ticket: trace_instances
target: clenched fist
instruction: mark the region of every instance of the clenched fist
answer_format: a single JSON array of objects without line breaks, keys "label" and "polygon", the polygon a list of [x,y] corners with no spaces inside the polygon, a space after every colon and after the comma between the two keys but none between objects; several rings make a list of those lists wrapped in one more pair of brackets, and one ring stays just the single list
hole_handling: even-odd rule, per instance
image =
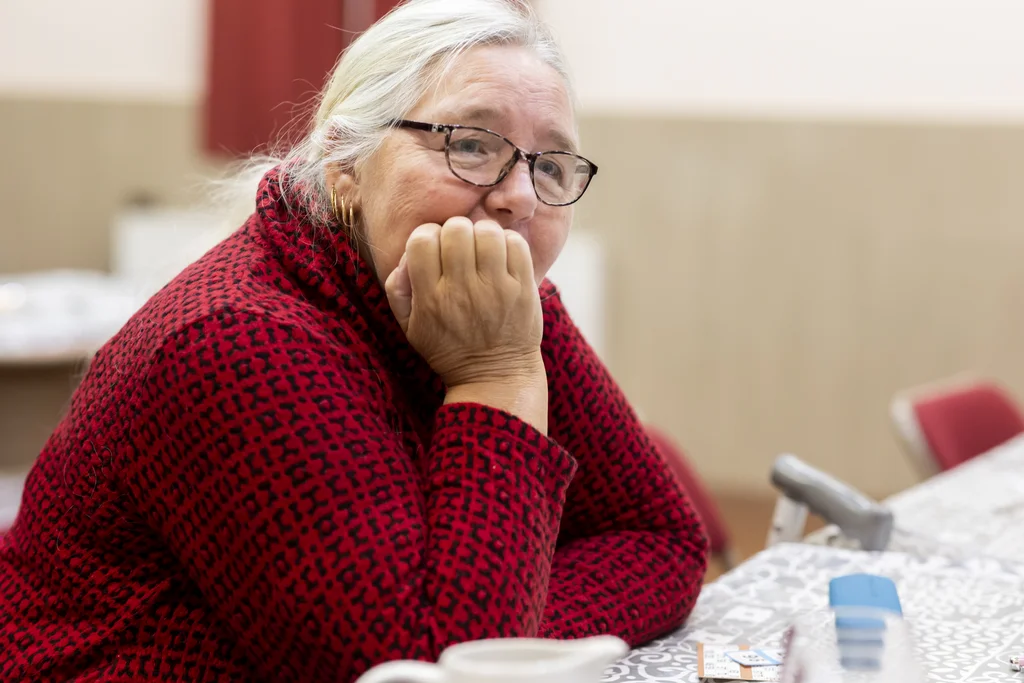
[{"label": "clenched fist", "polygon": [[455,387],[521,382],[546,384],[540,352],[543,329],[542,313],[529,246],[522,236],[487,219],[474,223],[466,217],[453,217],[442,225],[424,224],[412,231],[398,267],[388,276],[385,287],[393,312],[411,344],[443,380],[450,391]]}]

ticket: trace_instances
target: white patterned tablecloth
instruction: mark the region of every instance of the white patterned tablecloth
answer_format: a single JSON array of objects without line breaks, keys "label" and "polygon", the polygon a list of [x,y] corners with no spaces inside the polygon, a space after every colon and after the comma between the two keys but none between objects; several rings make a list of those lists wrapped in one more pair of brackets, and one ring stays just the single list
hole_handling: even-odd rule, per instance
[{"label": "white patterned tablecloth", "polygon": [[[895,514],[897,528],[925,536],[942,547],[962,549],[966,555],[984,555],[1003,558],[1024,565],[1024,437],[1019,437],[959,467],[936,476],[887,500]],[[891,549],[901,549],[898,544],[902,543],[910,549],[910,539],[898,535]]]},{"label": "white patterned tablecloth", "polygon": [[986,559],[961,561],[939,556],[923,557],[894,552],[871,553],[803,544],[783,544],[765,550],[716,582],[706,586],[687,624],[674,634],[632,651],[627,657],[606,671],[604,682],[697,683],[696,643],[777,645],[787,626],[800,614],[827,606],[828,581],[833,577],[858,571],[887,575],[896,582],[928,681],[973,683],[1022,682],[1024,678],[1011,672],[1006,661],[1013,654],[1024,653],[1024,567]]}]

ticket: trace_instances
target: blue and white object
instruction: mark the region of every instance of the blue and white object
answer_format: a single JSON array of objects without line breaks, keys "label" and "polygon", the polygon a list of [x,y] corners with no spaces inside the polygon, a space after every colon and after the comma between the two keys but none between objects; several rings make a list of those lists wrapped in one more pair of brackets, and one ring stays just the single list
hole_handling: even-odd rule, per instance
[{"label": "blue and white object", "polygon": [[886,619],[893,617],[902,618],[902,609],[895,583],[887,577],[869,574],[851,574],[831,579],[829,587],[829,603],[835,613],[835,625],[841,663],[845,669],[876,670],[880,665],[885,643]]}]

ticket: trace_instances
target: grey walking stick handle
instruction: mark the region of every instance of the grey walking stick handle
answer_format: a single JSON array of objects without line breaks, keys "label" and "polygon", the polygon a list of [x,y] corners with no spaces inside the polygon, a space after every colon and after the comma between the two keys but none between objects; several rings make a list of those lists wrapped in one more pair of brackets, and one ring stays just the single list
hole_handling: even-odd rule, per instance
[{"label": "grey walking stick handle", "polygon": [[860,542],[862,548],[866,550],[885,550],[892,534],[894,519],[891,510],[837,479],[809,465],[793,455],[786,454],[778,457],[772,469],[771,480],[774,486],[789,499],[806,505],[808,509],[829,522],[838,526],[843,534]]}]

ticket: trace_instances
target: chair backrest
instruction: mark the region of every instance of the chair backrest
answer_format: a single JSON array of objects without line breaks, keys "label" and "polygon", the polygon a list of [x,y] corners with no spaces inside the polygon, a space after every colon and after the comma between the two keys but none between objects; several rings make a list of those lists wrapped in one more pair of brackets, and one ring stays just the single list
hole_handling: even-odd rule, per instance
[{"label": "chair backrest", "polygon": [[646,429],[650,438],[666,460],[671,470],[690,499],[696,512],[705,526],[711,553],[728,557],[731,553],[731,545],[729,535],[717,505],[696,472],[692,467],[681,448],[666,433],[648,423]]},{"label": "chair backrest", "polygon": [[929,471],[926,461],[931,459],[931,472],[951,469],[1007,441],[1024,432],[1024,417],[1012,398],[1002,389],[992,382],[975,379],[966,379],[961,381],[903,394],[894,399],[891,409],[894,425],[908,451],[925,473]]},{"label": "chair backrest", "polygon": [[914,398],[902,391],[892,399],[889,410],[891,423],[902,450],[909,458],[912,464],[922,478],[926,479],[941,471],[938,461],[922,431],[915,408]]}]

